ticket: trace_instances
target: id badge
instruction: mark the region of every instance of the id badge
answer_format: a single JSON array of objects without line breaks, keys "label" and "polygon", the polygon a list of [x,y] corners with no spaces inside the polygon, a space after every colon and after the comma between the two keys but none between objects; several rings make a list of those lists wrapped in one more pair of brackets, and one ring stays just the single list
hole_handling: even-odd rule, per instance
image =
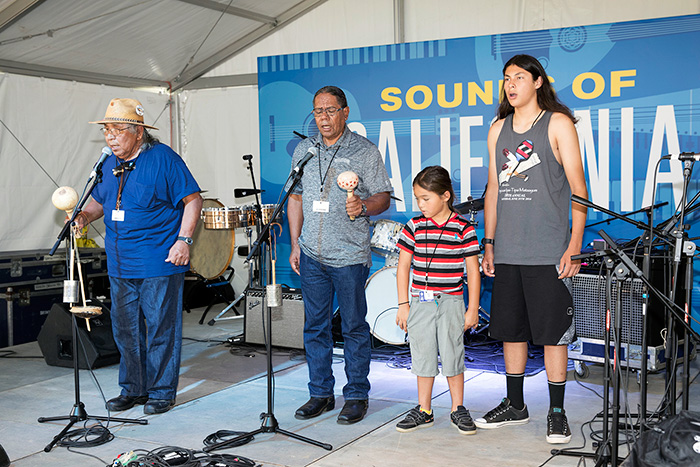
[{"label": "id badge", "polygon": [[422,290],[424,291],[419,291],[419,298],[420,302],[426,302],[434,300],[434,294],[432,290]]},{"label": "id badge", "polygon": [[328,213],[329,211],[329,202],[327,201],[322,201],[318,200],[313,202],[313,212]]},{"label": "id badge", "polygon": [[112,213],[112,221],[116,222],[120,222],[124,221],[125,215],[125,211],[123,210],[113,210]]}]

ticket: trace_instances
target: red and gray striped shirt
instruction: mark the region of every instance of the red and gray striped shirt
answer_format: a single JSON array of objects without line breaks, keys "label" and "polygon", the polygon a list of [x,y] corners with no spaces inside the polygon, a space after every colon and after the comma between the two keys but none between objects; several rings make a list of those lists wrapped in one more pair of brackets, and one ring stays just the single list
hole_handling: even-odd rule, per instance
[{"label": "red and gray striped shirt", "polygon": [[454,213],[443,226],[436,224],[433,219],[422,216],[415,217],[408,221],[401,232],[398,244],[399,248],[412,254],[412,280],[410,290],[411,295],[417,295],[420,290],[431,290],[436,293],[444,293],[456,295],[462,294],[463,283],[464,263],[465,258],[479,253],[480,249],[474,227],[459,215]]}]

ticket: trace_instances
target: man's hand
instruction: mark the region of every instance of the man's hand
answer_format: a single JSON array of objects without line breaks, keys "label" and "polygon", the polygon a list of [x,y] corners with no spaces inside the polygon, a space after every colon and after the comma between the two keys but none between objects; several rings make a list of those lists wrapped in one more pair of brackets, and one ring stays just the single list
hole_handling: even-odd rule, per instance
[{"label": "man's hand", "polygon": [[190,251],[189,250],[189,245],[181,240],[177,240],[174,245],[170,248],[168,256],[165,261],[177,266],[187,265],[189,262]]},{"label": "man's hand", "polygon": [[362,201],[357,195],[353,194],[352,196],[347,198],[346,203],[346,211],[349,217],[358,217],[362,212]]}]

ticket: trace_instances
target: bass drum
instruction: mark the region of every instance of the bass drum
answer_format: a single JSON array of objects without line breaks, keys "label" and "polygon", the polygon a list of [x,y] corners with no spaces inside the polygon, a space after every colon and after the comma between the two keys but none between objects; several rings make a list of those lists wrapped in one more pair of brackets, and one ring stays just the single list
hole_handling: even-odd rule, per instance
[{"label": "bass drum", "polygon": [[[194,242],[190,247],[190,267],[191,271],[207,279],[212,280],[221,276],[229,266],[233,258],[235,242],[235,231],[231,229],[225,230],[221,229],[215,230],[205,228],[204,221],[198,222],[192,237]],[[203,199],[203,209],[214,208],[224,208],[224,205],[215,199]]]},{"label": "bass drum", "polygon": [[382,268],[370,276],[365,287],[365,292],[367,304],[367,315],[366,319],[370,327],[371,334],[376,338],[388,344],[397,345],[406,345],[406,334],[396,323],[398,297],[396,277],[398,271],[396,266]]}]

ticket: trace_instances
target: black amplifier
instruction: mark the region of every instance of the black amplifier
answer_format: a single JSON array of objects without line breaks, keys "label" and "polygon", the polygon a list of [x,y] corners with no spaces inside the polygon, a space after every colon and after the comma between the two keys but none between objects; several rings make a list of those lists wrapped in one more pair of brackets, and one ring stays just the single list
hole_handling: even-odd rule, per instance
[{"label": "black amplifier", "polygon": [[[30,342],[35,340],[53,304],[63,302],[63,281],[68,278],[69,268],[65,252],[58,252],[51,257],[48,250],[17,251],[0,253],[0,348]],[[109,299],[109,284],[105,250],[101,248],[80,248],[79,253],[82,272],[85,283],[87,298],[102,297]],[[77,263],[73,279],[78,280]]]}]

